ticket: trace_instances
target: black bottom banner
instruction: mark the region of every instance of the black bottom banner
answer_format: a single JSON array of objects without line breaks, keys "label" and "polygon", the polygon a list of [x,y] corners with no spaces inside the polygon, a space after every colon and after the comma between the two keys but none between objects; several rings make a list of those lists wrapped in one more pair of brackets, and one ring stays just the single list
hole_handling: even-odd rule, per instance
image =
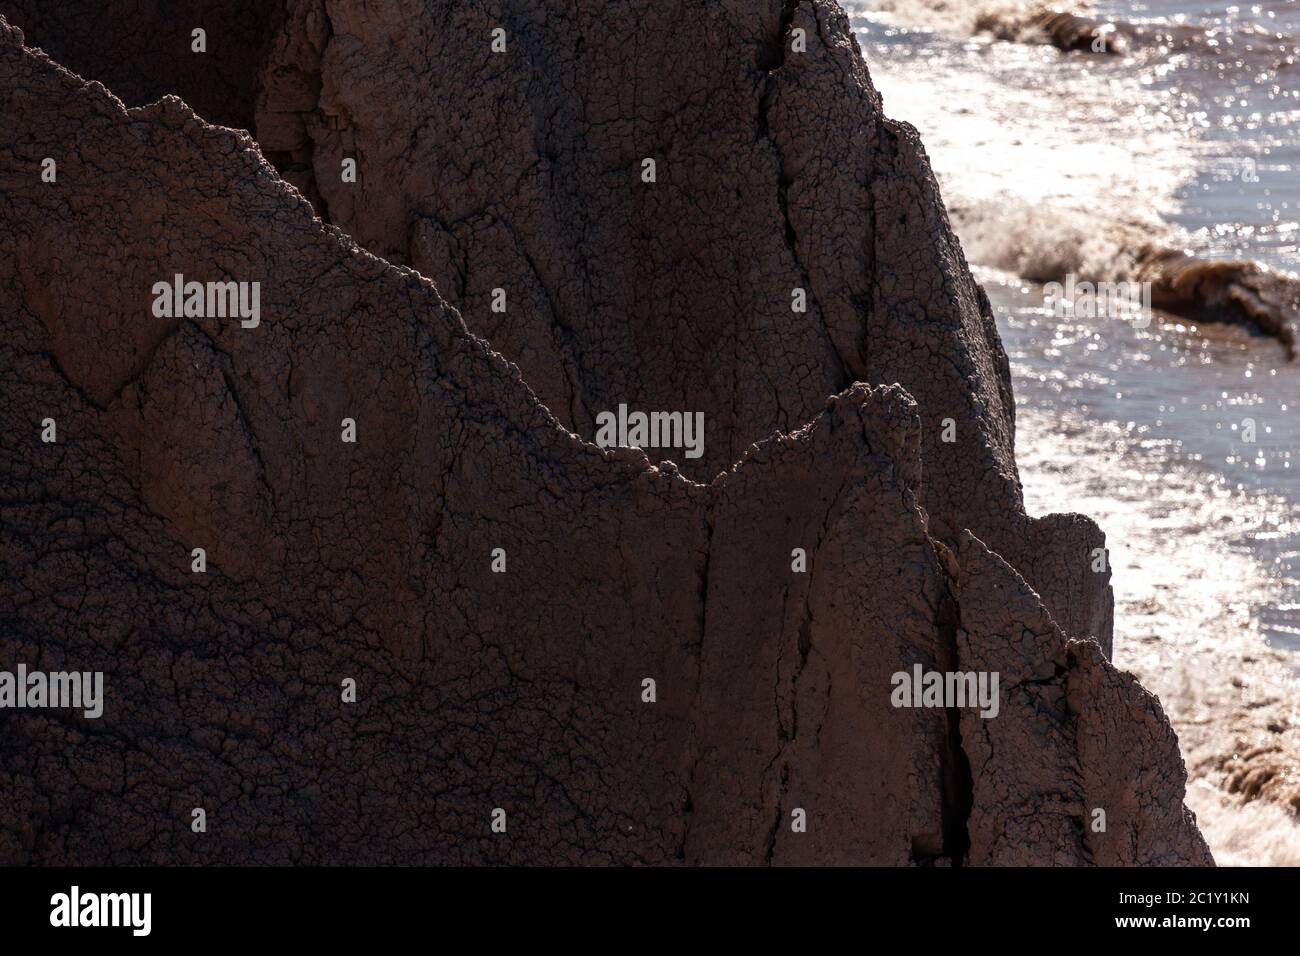
[{"label": "black bottom banner", "polygon": [[1293,906],[1295,870],[1164,870],[787,869],[781,870],[683,869],[553,870],[529,869],[330,869],[140,868],[136,869],[0,869],[0,903],[7,941],[76,936],[79,944],[310,942],[345,945],[453,931],[470,942],[636,940],[671,942],[685,928],[710,930],[730,943],[750,938],[771,944],[850,931],[863,941],[897,933],[920,944],[990,940],[989,932],[1053,933],[1057,939],[1176,937],[1194,933],[1231,940],[1239,933],[1288,926],[1282,908]]}]

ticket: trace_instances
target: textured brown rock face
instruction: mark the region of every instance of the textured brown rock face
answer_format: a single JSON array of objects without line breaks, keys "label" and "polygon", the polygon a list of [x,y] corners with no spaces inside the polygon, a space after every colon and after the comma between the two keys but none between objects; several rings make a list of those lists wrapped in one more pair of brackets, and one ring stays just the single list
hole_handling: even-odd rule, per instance
[{"label": "textured brown rock face", "polygon": [[[1093,571],[1105,535],[1084,516],[1027,517],[1019,494],[1009,373],[987,301],[968,273],[914,129],[886,119],[846,20],[831,3],[515,4],[499,7],[403,0],[376,7],[324,0],[218,3],[206,17],[239,26],[212,35],[240,37],[238,56],[215,57],[207,70],[171,58],[188,49],[190,11],[141,10],[74,29],[81,3],[0,1],[0,9],[79,71],[108,85],[131,106],[176,92],[209,121],[254,129],[260,148],[320,212],[371,251],[428,275],[473,330],[514,363],[560,422],[590,441],[597,413],[618,408],[703,411],[707,424],[703,457],[677,461],[688,476],[705,482],[775,430],[791,430],[818,412],[827,396],[857,381],[901,383],[920,403],[926,470],[920,494],[934,533],[950,543],[968,527],[1023,573],[1067,634],[1111,645],[1109,570]],[[145,42],[166,47],[167,55],[120,57]],[[654,187],[640,182],[644,159],[656,161]],[[357,182],[343,182],[342,160],[357,160]],[[492,52],[492,30],[504,29],[505,54]],[[807,312],[792,311],[794,289],[804,289]],[[803,30],[806,50],[792,53],[792,30]],[[491,309],[496,289],[506,291],[506,312]]]},{"label": "textured brown rock face", "polygon": [[[962,630],[958,636],[958,656],[964,668],[1000,673],[1004,709],[997,719],[985,720],[969,709],[961,714],[961,734],[974,779],[968,862],[974,865],[1074,865],[1087,862],[1103,865],[1175,865],[1203,861],[1208,853],[1190,814],[1173,795],[1182,794],[1187,779],[1182,764],[1162,758],[1178,745],[1158,702],[1129,675],[1112,669],[1094,642],[1067,641],[1016,573],[974,537],[965,534],[958,556],[961,568],[958,585]],[[1106,832],[1094,828],[1098,808],[1106,813]],[[1160,821],[1161,840],[1149,840],[1152,821]],[[1111,815],[1122,807],[1119,821]]]},{"label": "textured brown rock face", "polygon": [[[913,132],[886,121],[840,16],[820,4],[744,13],[725,4],[512,13],[504,22],[517,59],[488,59],[488,24],[449,4],[393,5],[387,18],[292,2],[262,75],[261,148],[276,155],[351,235],[324,225],[264,160],[250,136],[210,126],[174,98],[133,110],[23,47],[21,33],[0,21],[0,118],[13,146],[0,156],[0,297],[7,333],[0,345],[0,664],[105,671],[106,711],[97,721],[55,710],[0,711],[0,861],[48,863],[1210,863],[1209,853],[1182,805],[1182,758],[1156,702],[1090,644],[1066,641],[1106,615],[1105,584],[1084,562],[1100,532],[1077,516],[1025,519],[1015,481],[1009,377],[985,299],[968,276]],[[590,446],[595,410],[620,404],[706,413],[704,464],[654,467],[640,451]],[[1002,672],[1001,714],[891,706],[891,674],[912,668]],[[261,321],[154,315],[152,285],[174,276],[261,282]],[[344,152],[361,159],[354,195],[330,181]],[[810,52],[782,57],[790,28],[803,25]],[[318,105],[291,108],[288,85],[310,92],[319,78]],[[706,24],[676,50],[669,24]],[[790,288],[810,289],[808,313],[790,313]],[[423,95],[390,60],[427,73]],[[639,181],[642,156],[659,158],[656,183]],[[492,314],[485,296],[506,287],[508,312]],[[41,182],[42,158],[58,158],[58,182]],[[190,831],[192,808],[206,808],[208,832]],[[207,573],[190,572],[194,547],[207,549]],[[342,679],[357,680],[357,703],[340,702]],[[940,442],[944,417],[956,419],[958,442]],[[357,443],[340,442],[342,419],[356,420]],[[1095,806],[1107,809],[1106,833],[1088,827]],[[491,832],[493,808],[507,812],[508,833]],[[45,418],[58,422],[58,442],[39,440]]]},{"label": "textured brown rock face", "polygon": [[[969,527],[1023,572],[1068,634],[1110,642],[1109,573],[1092,571],[1092,555],[1105,539],[1088,519],[1056,516],[1036,522],[1024,514],[1013,455],[1014,415],[1007,364],[983,292],[971,279],[914,130],[886,119],[844,15],[830,3],[597,5],[553,4],[495,9],[444,3],[396,2],[384,17],[328,0],[293,0],[261,81],[256,131],[263,147],[294,158],[295,182],[323,199],[329,218],[370,250],[429,275],[471,326],[520,366],[525,378],[566,426],[591,439],[597,412],[618,407],[704,410],[709,434],[702,460],[682,463],[687,474],[705,481],[773,430],[794,428],[820,408],[825,396],[858,380],[901,384],[919,401],[926,466],[921,497],[937,534],[949,541]],[[489,308],[498,287],[516,304],[502,316]],[[344,158],[358,160],[358,183],[345,183],[339,173]],[[487,39],[498,26],[506,31],[506,53],[493,53]],[[642,161],[656,161],[654,186],[641,183]],[[401,70],[381,67],[376,51],[411,65]],[[807,312],[792,312],[794,289],[807,291]],[[807,51],[792,51],[794,30],[803,31]]]}]

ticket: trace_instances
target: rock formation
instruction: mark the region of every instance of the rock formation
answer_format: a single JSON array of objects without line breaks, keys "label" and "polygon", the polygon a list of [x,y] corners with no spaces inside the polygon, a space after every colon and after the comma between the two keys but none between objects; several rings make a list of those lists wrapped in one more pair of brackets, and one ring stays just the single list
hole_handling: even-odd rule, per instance
[{"label": "rock formation", "polygon": [[[398,3],[383,20],[319,0],[293,0],[262,75],[257,114],[258,142],[276,155],[293,158],[291,174],[308,195],[321,194],[329,219],[369,249],[430,276],[467,323],[513,361],[561,423],[590,440],[596,414],[623,401],[636,408],[705,410],[709,437],[702,461],[680,463],[690,476],[707,481],[753,442],[807,420],[831,394],[856,381],[900,383],[919,401],[926,466],[921,496],[935,532],[947,542],[969,527],[1024,572],[1068,634],[1110,642],[1109,573],[1093,573],[1093,553],[1105,539],[1086,518],[1026,518],[1013,459],[1014,413],[1007,365],[989,307],[954,240],[915,130],[886,119],[846,19],[834,4],[734,5],[705,2],[642,6],[526,5],[508,16],[458,4]],[[374,69],[377,49],[393,51],[409,70]],[[515,305],[502,315],[491,312],[491,290],[502,287]],[[359,163],[358,183],[344,183],[337,171],[349,156]],[[505,30],[506,54],[493,53],[487,39],[497,25]],[[646,159],[655,161],[653,187],[640,181]],[[792,310],[797,289],[806,294],[806,313]]]},{"label": "rock formation", "polygon": [[[292,0],[260,15],[277,30],[207,79],[179,69],[173,88],[237,123],[256,97],[255,136],[217,126],[172,96],[144,105],[170,78],[165,58],[97,59],[48,4],[32,39],[128,97],[131,107],[23,45],[21,3],[0,31],[0,113],[13,147],[0,158],[0,298],[6,314],[0,515],[0,663],[104,671],[109,701],[98,721],[57,711],[0,711],[0,861],[50,863],[1210,863],[1209,854],[1181,800],[1185,773],[1158,702],[1108,663],[1110,600],[1099,529],[1082,516],[1026,517],[1015,472],[1010,377],[986,298],[969,276],[915,132],[885,118],[844,18],[833,4],[509,5],[490,14],[447,3],[391,3],[383,16],[345,4]],[[704,457],[655,465],[639,450],[594,447],[595,415],[617,406],[705,413]],[[891,706],[890,675],[913,668],[1001,673],[1001,713]],[[260,322],[159,313],[152,288],[175,277],[260,283]],[[357,160],[357,182],[339,177],[343,159]],[[168,16],[173,42],[190,29]]]}]

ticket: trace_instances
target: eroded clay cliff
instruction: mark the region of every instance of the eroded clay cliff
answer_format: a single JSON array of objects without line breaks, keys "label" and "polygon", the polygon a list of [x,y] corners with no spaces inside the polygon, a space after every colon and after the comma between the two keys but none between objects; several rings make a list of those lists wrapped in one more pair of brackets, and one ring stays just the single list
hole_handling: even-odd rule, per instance
[{"label": "eroded clay cliff", "polygon": [[[705,411],[710,435],[702,460],[679,463],[690,476],[707,481],[753,442],[807,420],[830,394],[856,381],[899,383],[919,402],[926,467],[920,494],[935,533],[949,542],[969,527],[1022,571],[1068,634],[1111,640],[1109,575],[1095,558],[1105,537],[1084,517],[1026,517],[1014,461],[1014,412],[1007,364],[984,293],[971,278],[914,129],[886,118],[846,18],[834,3],[524,4],[502,8],[419,2],[392,3],[383,16],[343,2],[292,0],[259,82],[256,134],[309,195],[320,195],[327,217],[368,249],[430,276],[468,324],[514,362],[561,423],[591,439],[597,413],[618,406]],[[505,289],[512,304],[501,314],[490,308],[494,289]],[[340,164],[351,157],[358,165],[358,182],[344,182]],[[505,52],[492,52],[493,29],[500,29]],[[385,69],[379,51],[409,67]],[[646,160],[654,161],[652,188],[643,181]]]},{"label": "eroded clay cliff", "polygon": [[[886,119],[839,11],[820,2],[742,11],[723,4],[637,7],[636,15],[511,7],[505,56],[490,54],[490,19],[449,4],[394,5],[392,21],[292,2],[259,74],[258,138],[210,125],[175,98],[133,109],[25,47],[16,28],[0,26],[0,112],[12,146],[0,157],[0,299],[5,306],[0,659],[105,671],[110,703],[99,721],[52,712],[2,712],[0,854],[7,862],[732,862],[1209,863],[1209,853],[1182,805],[1183,763],[1159,705],[1083,636],[1109,641],[1108,577],[1088,567],[1101,533],[1080,516],[1025,517],[1015,474],[1010,380],[986,299],[969,277],[914,132]],[[702,462],[654,465],[640,451],[591,446],[594,413],[617,404],[705,412],[709,436]],[[891,706],[890,675],[913,667],[1002,673],[1000,715]],[[151,287],[174,276],[261,282],[261,322],[156,316]],[[360,161],[352,193],[331,178],[346,157]],[[263,150],[321,206],[318,211],[276,174]],[[191,808],[207,808],[208,832],[190,831]],[[507,312],[491,313],[486,294],[505,287]],[[342,679],[357,680],[357,704],[340,702]],[[508,833],[489,831],[492,809],[507,811]],[[793,288],[808,290],[808,312],[790,310]],[[58,158],[57,182],[41,181],[43,158]],[[191,572],[192,548],[206,548],[208,571]],[[805,31],[807,51],[787,54],[794,29]],[[1108,810],[1105,833],[1087,826],[1096,807]],[[41,442],[43,420],[58,422],[58,442]],[[356,422],[357,442],[340,442],[342,419]]]},{"label": "eroded clay cliff", "polygon": [[[20,0],[3,0],[0,11],[41,24],[33,42],[69,52],[69,66],[106,83],[130,105],[143,105],[163,89],[179,94],[210,121],[242,127],[252,111],[259,147],[322,214],[370,251],[427,275],[472,329],[518,366],[539,397],[564,425],[590,441],[598,413],[618,408],[704,412],[709,436],[700,460],[675,459],[688,476],[704,482],[735,461],[749,444],[809,420],[830,395],[857,381],[900,383],[919,401],[926,466],[920,494],[935,534],[950,543],[969,527],[1025,575],[1066,633],[1111,647],[1112,605],[1103,534],[1084,516],[1026,516],[1014,459],[1014,412],[1007,364],[984,293],[971,278],[914,129],[886,118],[845,16],[830,2],[474,5],[403,0],[376,7],[324,0],[216,3],[209,20],[271,25],[250,79],[228,82],[252,54],[207,72],[174,69],[165,57],[128,57],[141,78],[116,89],[122,66],[105,66],[105,50],[133,51],[136,42],[113,33],[144,29],[169,51],[188,51],[191,15],[158,12],[101,23],[111,40],[57,28],[79,4],[41,1],[39,15]],[[655,161],[653,188],[642,181],[645,160]],[[356,181],[344,181],[343,160],[356,161]],[[234,98],[251,85],[256,106]],[[493,311],[495,290],[504,292],[504,311]]]}]

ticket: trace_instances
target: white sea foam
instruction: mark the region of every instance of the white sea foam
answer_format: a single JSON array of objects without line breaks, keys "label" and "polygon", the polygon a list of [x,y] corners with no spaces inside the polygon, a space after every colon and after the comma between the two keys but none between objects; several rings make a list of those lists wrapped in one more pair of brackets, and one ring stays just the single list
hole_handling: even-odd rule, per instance
[{"label": "white sea foam", "polygon": [[855,3],[851,0],[843,5],[852,13],[870,10],[876,14],[888,14],[893,21],[912,27],[956,34],[970,34],[981,20],[1010,24],[1021,24],[1046,7],[1063,12],[1077,12],[1084,7],[1084,3],[1067,0],[1054,0],[1050,4],[1044,0],[859,0]]},{"label": "white sea foam", "polygon": [[[1289,805],[1300,791],[1300,680],[1295,654],[1271,643],[1259,629],[1258,607],[1283,601],[1282,582],[1249,546],[1251,538],[1297,534],[1300,517],[1287,500],[1247,491],[1181,458],[1164,440],[1141,435],[1131,424],[1095,421],[1085,414],[1024,402],[1018,410],[1017,454],[1028,509],[1034,514],[1077,510],[1094,518],[1106,532],[1116,600],[1115,664],[1132,672],[1159,697],[1178,734],[1189,777],[1188,801],[1218,862],[1228,865],[1300,865],[1300,819]],[[1268,799],[1250,790],[1251,778],[1277,786],[1279,799]],[[1094,384],[1080,380],[1075,385],[1085,392]]]},{"label": "white sea foam", "polygon": [[1300,866],[1300,823],[1295,815],[1271,804],[1239,804],[1226,796],[1220,788],[1201,778],[1188,786],[1186,803],[1197,816],[1199,828],[1212,848],[1217,864],[1221,866]]},{"label": "white sea foam", "polygon": [[[871,59],[872,76],[888,113],[918,128],[933,163],[951,219],[970,261],[1045,282],[1073,272],[1094,281],[1116,281],[1130,276],[1139,248],[1148,243],[1177,248],[1185,238],[1162,217],[1176,207],[1175,193],[1195,176],[1200,149],[1195,135],[1144,104],[1144,91],[1129,76],[1061,75],[1034,88],[1012,87],[994,77],[964,70],[916,71],[908,61]],[[999,45],[990,55],[1021,60],[1026,71],[1044,58],[1059,58],[1057,51]]]}]

